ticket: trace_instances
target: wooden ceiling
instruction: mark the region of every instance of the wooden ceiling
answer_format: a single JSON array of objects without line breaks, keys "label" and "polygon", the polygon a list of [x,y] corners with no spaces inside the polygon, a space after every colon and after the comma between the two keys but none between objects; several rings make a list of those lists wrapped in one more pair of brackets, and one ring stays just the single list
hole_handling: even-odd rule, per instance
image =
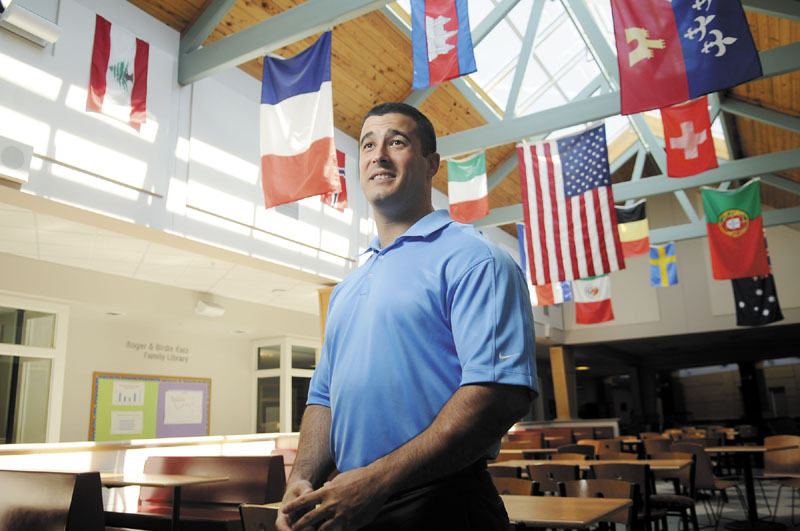
[{"label": "wooden ceiling", "polygon": [[[337,128],[357,139],[363,114],[376,104],[388,101],[403,101],[411,94],[412,68],[410,38],[380,11],[374,11],[338,25],[333,29],[332,50],[332,75],[334,119]],[[448,81],[438,87],[420,106],[420,110],[429,116],[439,137],[487,124],[485,120],[453,84]],[[800,116],[800,70],[735,87],[728,92],[728,97],[793,116]],[[800,135],[777,127],[736,116],[733,122],[742,158],[800,147]],[[300,0],[238,0],[207,39],[205,44],[212,43],[304,2]],[[128,0],[133,4],[184,35],[212,0]],[[747,16],[757,48],[761,51],[800,41],[800,23],[781,18],[747,11]],[[490,192],[491,209],[520,203],[519,175],[516,169]],[[765,185],[762,189],[762,201],[767,205],[778,208],[800,205],[799,196]],[[489,176],[514,153],[514,144],[508,144],[487,150],[487,172]],[[274,51],[278,55],[289,58],[316,41],[316,35]],[[263,61],[259,58],[238,66],[260,81]],[[434,187],[447,194],[446,164],[434,179]],[[629,179],[633,164],[625,164],[615,174],[615,182]],[[779,174],[800,183],[800,169]]]}]

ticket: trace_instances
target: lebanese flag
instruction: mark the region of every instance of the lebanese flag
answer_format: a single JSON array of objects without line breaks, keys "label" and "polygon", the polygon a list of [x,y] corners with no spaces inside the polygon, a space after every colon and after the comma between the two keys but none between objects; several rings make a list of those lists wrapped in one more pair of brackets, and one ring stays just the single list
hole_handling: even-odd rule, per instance
[{"label": "lebanese flag", "polygon": [[262,183],[266,209],[312,196],[342,192],[334,140],[331,80],[331,31],[322,34],[315,44],[290,59],[264,57],[260,114],[260,132]]},{"label": "lebanese flag", "polygon": [[146,108],[149,44],[143,41],[124,29],[112,24],[100,15],[96,15],[96,22],[89,87],[87,97],[86,110],[105,114],[128,124],[138,131],[142,123],[146,122]]},{"label": "lebanese flag", "polygon": [[577,324],[595,324],[613,320],[614,316],[611,301],[609,276],[607,274],[573,281],[573,286]]},{"label": "lebanese flag", "polygon": [[685,177],[695,175],[714,168],[718,166],[711,130],[711,126],[708,109],[707,96],[682,104],[661,109],[667,157],[667,174],[671,177]]},{"label": "lebanese flag", "polygon": [[475,62],[469,21],[467,0],[411,0],[413,76],[412,88],[416,90],[434,86],[448,80],[475,72],[477,68]]},{"label": "lebanese flag", "polygon": [[770,273],[761,214],[759,179],[755,177],[739,189],[722,191],[706,187],[701,189],[705,214],[713,277],[718,280],[760,276],[766,276]]},{"label": "lebanese flag", "polygon": [[490,210],[489,206],[485,156],[485,152],[482,152],[460,161],[447,160],[449,212],[452,218],[457,222],[469,223],[488,216]]},{"label": "lebanese flag", "polygon": [[762,72],[758,54],[740,0],[727,0],[723,2],[708,0],[611,0],[611,4],[620,77],[621,97],[621,113],[625,115],[666,107],[716,91],[731,87],[761,76]]},{"label": "lebanese flag", "polygon": [[348,207],[345,173],[345,153],[336,149],[337,162],[338,166],[341,189],[340,193],[332,192],[326,194],[321,197],[322,202],[342,212]]}]

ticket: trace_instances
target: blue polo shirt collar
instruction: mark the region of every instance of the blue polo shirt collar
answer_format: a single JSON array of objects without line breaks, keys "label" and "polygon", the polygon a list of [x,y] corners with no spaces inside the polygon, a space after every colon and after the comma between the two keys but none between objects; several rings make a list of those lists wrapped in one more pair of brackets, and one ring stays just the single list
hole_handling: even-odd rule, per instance
[{"label": "blue polo shirt collar", "polygon": [[[407,231],[395,240],[388,248],[389,248],[405,239],[415,238],[426,238],[453,222],[447,210],[441,209],[430,213],[425,216],[412,225]],[[375,253],[381,253],[380,241],[378,235],[371,240],[369,247],[364,253],[371,251]]]}]

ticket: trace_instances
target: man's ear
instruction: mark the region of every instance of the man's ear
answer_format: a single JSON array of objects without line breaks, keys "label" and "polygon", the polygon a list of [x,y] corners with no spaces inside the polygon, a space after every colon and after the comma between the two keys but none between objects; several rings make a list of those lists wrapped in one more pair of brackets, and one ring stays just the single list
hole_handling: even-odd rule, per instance
[{"label": "man's ear", "polygon": [[426,158],[428,166],[428,170],[427,177],[431,179],[438,171],[440,163],[440,155],[436,152],[429,154]]}]

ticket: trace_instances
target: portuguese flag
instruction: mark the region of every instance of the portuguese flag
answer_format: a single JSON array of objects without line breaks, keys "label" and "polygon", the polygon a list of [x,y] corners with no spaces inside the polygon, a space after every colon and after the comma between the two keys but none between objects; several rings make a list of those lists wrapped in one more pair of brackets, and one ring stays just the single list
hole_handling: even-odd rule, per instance
[{"label": "portuguese flag", "polygon": [[769,269],[761,213],[759,179],[753,179],[737,190],[721,191],[710,188],[702,188],[702,195],[706,220],[713,276],[717,280],[769,275]]}]

